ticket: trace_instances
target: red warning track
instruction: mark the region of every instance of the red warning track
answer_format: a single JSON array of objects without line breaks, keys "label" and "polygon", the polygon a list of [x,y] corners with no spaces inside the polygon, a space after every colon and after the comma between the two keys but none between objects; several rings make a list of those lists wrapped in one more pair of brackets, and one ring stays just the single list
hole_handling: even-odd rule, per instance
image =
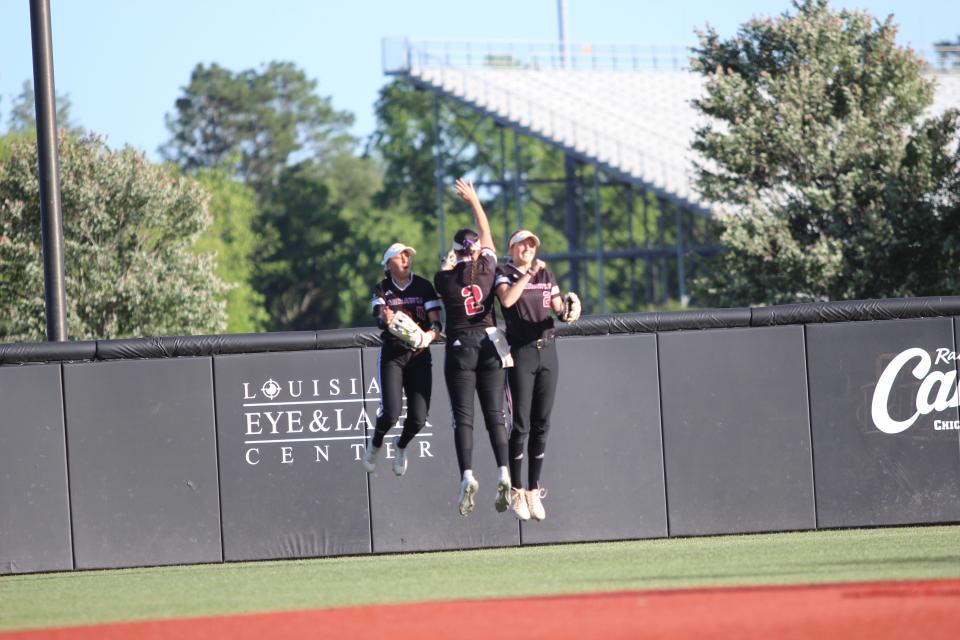
[{"label": "red warning track", "polygon": [[956,638],[960,624],[960,580],[852,583],[828,585],[661,590],[508,599],[420,603],[122,623],[18,632],[0,633],[0,640],[29,639],[85,640],[90,639],[238,639],[344,637],[353,640],[421,640],[446,636],[462,640],[490,640],[494,638],[608,639],[734,637],[744,639],[841,638],[879,640],[913,638],[928,640]]}]

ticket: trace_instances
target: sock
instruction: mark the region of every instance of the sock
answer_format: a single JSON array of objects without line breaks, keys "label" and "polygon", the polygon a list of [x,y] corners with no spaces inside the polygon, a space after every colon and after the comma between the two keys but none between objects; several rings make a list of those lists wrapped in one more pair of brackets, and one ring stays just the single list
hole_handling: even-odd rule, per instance
[{"label": "sock", "polygon": [[508,483],[510,482],[510,474],[507,466],[503,466],[498,467],[499,473],[499,480],[504,481]]},{"label": "sock", "polygon": [[464,469],[462,479],[465,480],[470,480],[474,479],[474,477],[472,469]]}]

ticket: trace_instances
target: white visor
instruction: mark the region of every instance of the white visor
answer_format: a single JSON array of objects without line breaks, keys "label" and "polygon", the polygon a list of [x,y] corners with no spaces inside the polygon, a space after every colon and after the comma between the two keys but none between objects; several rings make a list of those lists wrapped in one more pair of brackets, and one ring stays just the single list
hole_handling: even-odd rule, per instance
[{"label": "white visor", "polygon": [[509,245],[510,247],[529,238],[533,239],[536,247],[539,247],[541,243],[538,237],[532,232],[528,230],[519,230],[509,239]]},{"label": "white visor", "polygon": [[406,251],[412,256],[416,255],[416,250],[412,247],[406,245],[402,243],[394,243],[386,250],[381,261],[381,265],[385,266],[390,259]]}]

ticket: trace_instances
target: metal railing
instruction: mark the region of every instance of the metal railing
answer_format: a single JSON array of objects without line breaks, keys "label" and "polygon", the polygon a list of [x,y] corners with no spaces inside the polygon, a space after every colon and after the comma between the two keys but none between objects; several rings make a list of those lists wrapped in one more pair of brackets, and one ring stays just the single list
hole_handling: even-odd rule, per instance
[{"label": "metal railing", "polygon": [[478,68],[512,68],[532,70],[550,69],[563,70],[669,70],[674,71],[688,68],[690,51],[688,47],[672,45],[642,45],[631,43],[568,43],[565,48],[559,42],[463,41],[426,40],[414,41],[402,38],[383,38],[383,66],[385,73],[402,73],[416,68],[441,67],[465,69]]},{"label": "metal railing", "polygon": [[933,52],[923,51],[916,52],[927,62],[928,69],[934,71],[942,73],[956,73],[960,72],[960,46],[948,45],[950,46],[940,45],[934,47]]},{"label": "metal railing", "polygon": [[[480,41],[414,40],[407,38],[385,37],[382,46],[382,65],[386,74],[405,73],[417,68],[438,67],[465,69],[488,68],[511,68],[531,70],[634,71],[676,71],[689,69],[693,45],[645,45],[634,43],[594,43],[586,42],[568,43],[565,48],[557,41],[539,41],[523,42],[490,40]],[[960,45],[938,45],[929,50],[914,50],[915,54],[925,61],[927,72],[960,73]]]}]

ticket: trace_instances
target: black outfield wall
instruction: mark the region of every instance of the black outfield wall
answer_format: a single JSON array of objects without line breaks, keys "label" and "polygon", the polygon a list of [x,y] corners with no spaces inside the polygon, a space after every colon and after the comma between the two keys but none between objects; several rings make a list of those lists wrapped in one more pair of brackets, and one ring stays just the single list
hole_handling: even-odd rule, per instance
[{"label": "black outfield wall", "polygon": [[590,317],[559,330],[560,381],[543,472],[547,521],[522,524],[494,510],[494,460],[480,420],[475,438],[475,470],[480,483],[477,510],[467,519],[456,515],[458,477],[443,369],[444,345],[431,346],[434,376],[429,424],[411,446],[410,469],[401,479],[391,472],[393,427],[375,473],[367,475],[358,463],[380,404],[377,333],[366,329],[236,336],[162,337],[80,343],[0,345],[0,573],[487,547],[525,544],[960,521],[960,423],[956,352],[960,298],[928,298]]},{"label": "black outfield wall", "polygon": [[211,361],[210,357],[157,360],[140,360],[67,364],[63,366],[75,564],[76,568],[94,568],[210,562],[222,561],[221,549]]},{"label": "black outfield wall", "polygon": [[0,574],[73,569],[60,364],[11,367],[0,367],[0,498]]},{"label": "black outfield wall", "polygon": [[[389,431],[375,472],[369,475],[372,544],[374,552],[399,552],[516,545],[520,543],[519,528],[516,519],[504,517],[493,509],[497,469],[480,413],[479,403],[475,403],[474,472],[480,485],[475,512],[468,518],[460,517],[457,510],[460,477],[454,447],[451,408],[443,375],[444,346],[431,346],[433,379],[430,410],[426,426],[408,448],[408,471],[404,476],[397,478],[391,469],[394,456],[392,440],[401,431],[406,412],[402,412],[400,421]],[[363,367],[368,411],[371,421],[368,433],[372,433],[380,401],[378,362],[379,349],[363,349]]]},{"label": "black outfield wall", "polygon": [[[942,318],[868,323],[843,323],[808,327],[808,354],[811,373],[811,412],[817,485],[817,513],[820,527],[841,527],[960,521],[960,450],[958,446],[955,361],[936,355],[954,353],[954,320]],[[944,401],[942,410],[934,410],[939,395]]]},{"label": "black outfield wall", "polygon": [[660,368],[663,409],[664,452],[670,531],[674,536],[807,529],[815,525],[803,334],[801,326],[777,327],[680,332],[660,335]]},{"label": "black outfield wall", "polygon": [[362,451],[366,419],[359,353],[356,349],[339,350],[215,356],[216,391],[224,560],[243,560],[310,557],[371,552],[366,472],[356,463]]}]

